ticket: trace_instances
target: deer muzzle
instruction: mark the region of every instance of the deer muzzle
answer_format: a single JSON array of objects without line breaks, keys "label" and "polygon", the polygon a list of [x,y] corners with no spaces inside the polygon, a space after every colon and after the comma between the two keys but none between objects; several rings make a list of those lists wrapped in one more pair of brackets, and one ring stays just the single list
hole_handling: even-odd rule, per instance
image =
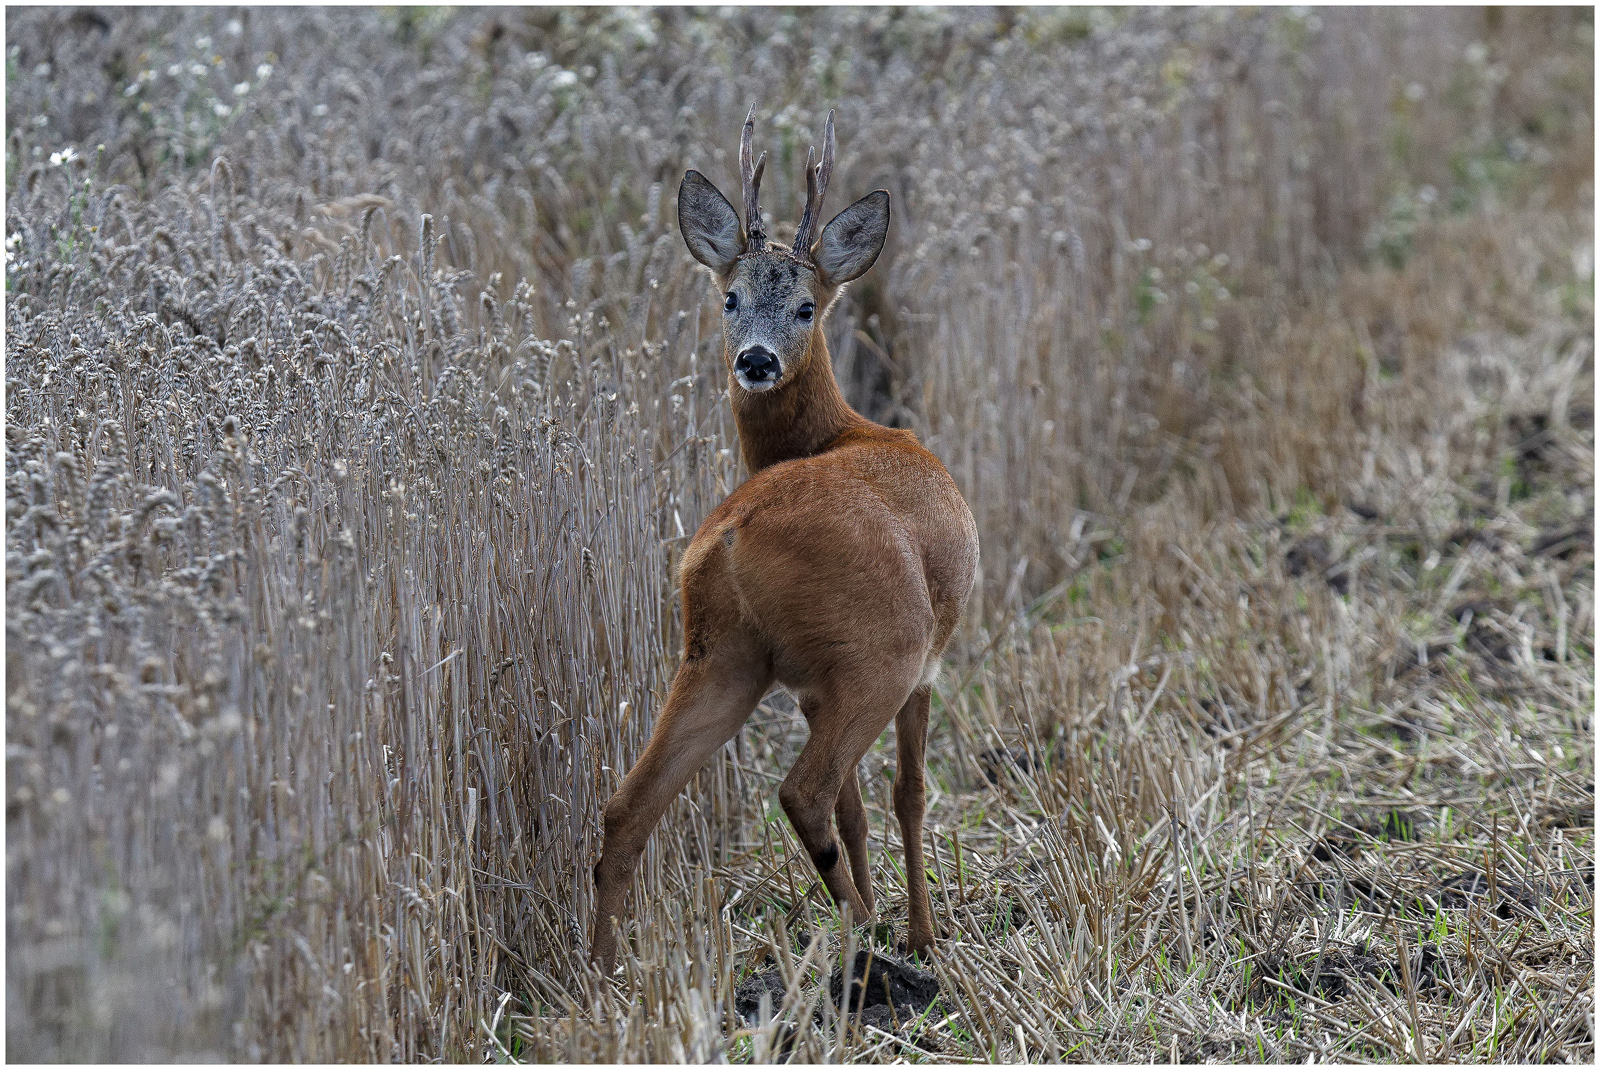
[{"label": "deer muzzle", "polygon": [[741,386],[749,391],[758,392],[775,387],[782,372],[781,363],[775,354],[763,346],[755,345],[742,350],[735,359],[733,370]]}]

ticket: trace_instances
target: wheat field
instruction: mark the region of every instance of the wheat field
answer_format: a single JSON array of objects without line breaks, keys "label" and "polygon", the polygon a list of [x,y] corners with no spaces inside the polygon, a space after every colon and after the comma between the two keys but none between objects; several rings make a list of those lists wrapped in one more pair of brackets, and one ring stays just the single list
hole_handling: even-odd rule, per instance
[{"label": "wheat field", "polygon": [[[1594,42],[1592,9],[11,9],[6,10],[6,1056],[18,1061],[1535,1061],[1594,1062]],[[889,799],[892,735],[862,762],[879,924],[843,928],[775,799],[805,730],[789,696],[775,692],[670,810],[639,867],[615,977],[585,966],[601,806],[642,748],[679,656],[674,566],[699,522],[742,478],[721,365],[718,296],[681,246],[673,205],[685,167],[736,190],[738,127],[754,102],[774,238],[794,233],[806,149],[838,110],[833,210],[878,187],[894,198],[889,246],[826,324],[837,376],[857,410],[915,433],[947,464],[979,523],[982,576],[934,693],[927,821],[939,995],[907,1015],[844,1005],[838,975],[862,952],[894,960],[905,925],[903,857]]]}]

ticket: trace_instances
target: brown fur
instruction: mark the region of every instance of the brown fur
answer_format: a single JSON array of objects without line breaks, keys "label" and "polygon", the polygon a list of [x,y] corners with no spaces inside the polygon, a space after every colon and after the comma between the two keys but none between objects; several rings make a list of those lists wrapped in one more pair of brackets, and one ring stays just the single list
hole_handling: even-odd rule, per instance
[{"label": "brown fur", "polygon": [[[684,617],[685,655],[647,748],[605,808],[603,853],[595,868],[596,900],[590,959],[609,970],[615,959],[614,923],[645,842],[669,804],[706,759],[735,735],[768,689],[781,683],[795,694],[812,733],[778,795],[833,899],[858,922],[869,920],[874,904],[866,852],[867,822],[857,779],[858,762],[892,719],[897,723],[898,766],[893,795],[907,855],[910,950],[929,951],[934,936],[922,854],[924,752],[932,672],[954,629],[975,581],[979,547],[973,517],[943,465],[907,431],[887,429],[855,413],[840,394],[817,314],[806,343],[785,354],[779,386],[755,394],[743,389],[733,371],[735,354],[725,347],[730,394],[743,456],[752,475],[705,519],[684,555],[680,576]],[[789,271],[793,256],[769,249],[739,257],[717,279],[726,290],[739,278],[777,286],[791,302],[803,288],[824,311],[840,290],[809,266]],[[836,814],[843,852],[829,817]]]}]

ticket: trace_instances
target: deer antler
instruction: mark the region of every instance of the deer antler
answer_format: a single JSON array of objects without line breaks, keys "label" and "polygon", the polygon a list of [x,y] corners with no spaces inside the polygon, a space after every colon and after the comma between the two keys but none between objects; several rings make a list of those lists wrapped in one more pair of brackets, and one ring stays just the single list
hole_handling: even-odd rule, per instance
[{"label": "deer antler", "polygon": [[822,160],[813,168],[812,163],[814,149],[809,147],[806,168],[807,190],[807,200],[792,250],[796,256],[809,259],[815,231],[821,216],[823,202],[832,173],[835,151],[834,112],[830,110],[826,123]]},{"label": "deer antler", "polygon": [[753,148],[754,110],[753,104],[743,127],[740,148],[740,164],[743,192],[743,202],[747,240],[747,252],[759,252],[765,249],[766,234],[761,220],[758,202],[759,185],[764,168],[766,152],[752,165]]}]

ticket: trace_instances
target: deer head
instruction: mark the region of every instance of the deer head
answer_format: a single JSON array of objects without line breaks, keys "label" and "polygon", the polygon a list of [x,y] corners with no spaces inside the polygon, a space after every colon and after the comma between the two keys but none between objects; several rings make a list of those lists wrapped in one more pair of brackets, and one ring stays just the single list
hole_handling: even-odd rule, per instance
[{"label": "deer head", "polygon": [[724,296],[724,358],[739,389],[754,394],[778,390],[800,377],[817,351],[826,360],[826,347],[818,345],[822,320],[845,284],[866,272],[877,259],[886,238],[890,212],[888,191],[873,191],[835,216],[817,237],[816,230],[833,165],[835,145],[833,113],[828,114],[822,159],[813,165],[814,151],[808,150],[806,203],[792,248],[767,240],[757,199],[766,153],[752,164],[753,106],[743,128],[740,153],[743,218],[711,182],[694,169],[686,172],[678,196],[679,229],[692,256],[710,270]]}]

